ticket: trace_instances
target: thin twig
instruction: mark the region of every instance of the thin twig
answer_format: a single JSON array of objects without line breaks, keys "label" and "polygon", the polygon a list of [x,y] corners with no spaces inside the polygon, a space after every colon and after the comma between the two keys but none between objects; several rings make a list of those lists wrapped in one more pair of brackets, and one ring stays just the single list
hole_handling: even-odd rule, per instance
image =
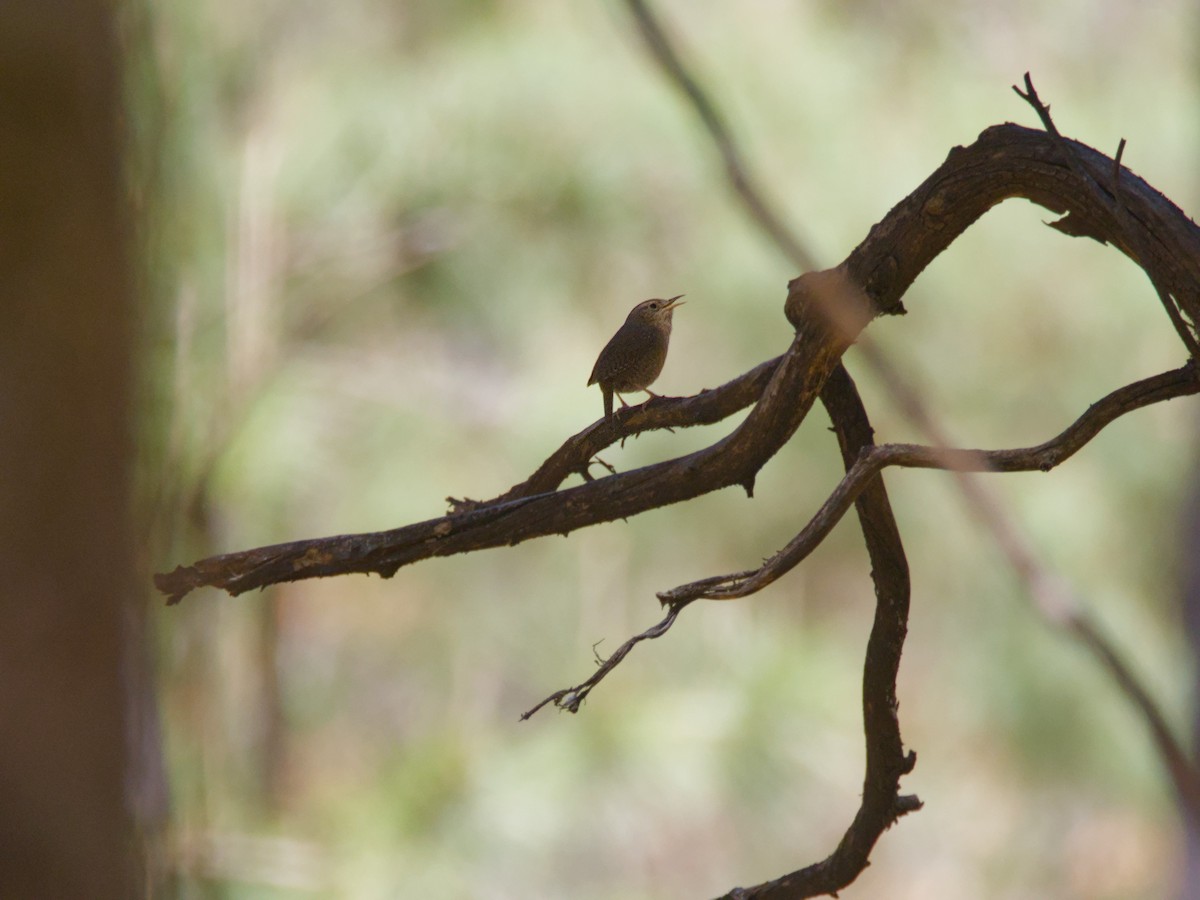
[{"label": "thin twig", "polygon": [[556,691],[520,716],[521,721],[527,720],[542,708],[551,703],[560,708],[575,714],[588,695],[627,655],[640,642],[661,637],[671,628],[681,610],[687,606],[689,601],[670,604],[667,615],[658,623],[643,632],[628,639],[610,656],[602,659],[596,654],[599,665],[597,671],[590,677],[579,685]]},{"label": "thin twig", "polygon": [[1089,184],[1098,192],[1097,196],[1104,205],[1112,209],[1111,199],[1105,196],[1097,181],[1072,151],[1066,140],[1058,130],[1050,115],[1050,107],[1042,102],[1032,82],[1030,72],[1024,74],[1025,93],[1013,84],[1012,89],[1035,110],[1046,131],[1060,148],[1065,161],[1083,184]]},{"label": "thin twig", "polygon": [[[1097,200],[1112,216],[1114,225],[1125,242],[1143,259],[1147,259],[1144,233],[1132,219],[1121,196],[1119,185],[1122,158],[1126,143],[1124,137],[1120,140],[1116,157],[1113,162],[1113,191],[1108,195],[1098,180],[1084,164],[1070,142],[1060,133],[1051,116],[1049,105],[1042,102],[1032,82],[1030,73],[1026,72],[1024,77],[1025,93],[1014,85],[1012,90],[1034,109],[1064,160],[1081,181],[1088,186]],[[1161,303],[1179,337],[1193,357],[1200,357],[1200,341],[1193,326],[1189,327],[1177,302],[1152,271],[1143,267],[1152,284]]]},{"label": "thin twig", "polygon": [[1155,288],[1157,295],[1178,335],[1187,347],[1193,358],[1200,359],[1200,341],[1184,318],[1178,305],[1172,296],[1168,293],[1152,278],[1151,280]]},{"label": "thin twig", "polygon": [[1120,138],[1117,150],[1113,160],[1112,173],[1112,195],[1118,206],[1123,209],[1120,184],[1123,155],[1126,147],[1126,138]]}]

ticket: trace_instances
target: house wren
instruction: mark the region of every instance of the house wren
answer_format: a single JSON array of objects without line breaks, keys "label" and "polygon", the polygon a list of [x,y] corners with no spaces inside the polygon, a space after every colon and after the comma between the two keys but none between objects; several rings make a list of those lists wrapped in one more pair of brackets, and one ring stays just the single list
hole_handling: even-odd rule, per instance
[{"label": "house wren", "polygon": [[650,299],[637,304],[628,315],[626,320],[600,353],[587,385],[599,383],[603,394],[605,417],[611,420],[613,416],[613,393],[617,394],[623,406],[629,406],[620,394],[645,390],[651,397],[657,396],[647,389],[658,377],[665,362],[672,325],[673,312],[683,294],[666,300]]}]

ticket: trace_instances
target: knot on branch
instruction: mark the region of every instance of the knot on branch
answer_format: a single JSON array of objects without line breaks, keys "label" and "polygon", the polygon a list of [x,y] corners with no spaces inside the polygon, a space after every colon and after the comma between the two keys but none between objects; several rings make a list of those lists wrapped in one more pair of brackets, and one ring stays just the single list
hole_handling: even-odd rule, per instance
[{"label": "knot on branch", "polygon": [[789,291],[785,306],[785,313],[789,321],[798,332],[816,328],[830,335],[837,344],[849,345],[879,312],[867,294],[849,274],[843,265],[835,268],[802,274],[788,283]]}]

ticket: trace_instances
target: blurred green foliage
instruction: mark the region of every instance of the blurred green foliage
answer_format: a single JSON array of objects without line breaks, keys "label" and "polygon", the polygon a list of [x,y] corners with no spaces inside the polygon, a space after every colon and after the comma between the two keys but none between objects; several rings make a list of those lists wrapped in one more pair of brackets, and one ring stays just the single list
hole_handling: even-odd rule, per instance
[{"label": "blurred green foliage", "polygon": [[[597,352],[636,300],[687,292],[659,390],[680,395],[716,385],[787,347],[782,304],[790,271],[743,217],[693,119],[645,56],[620,3],[146,0],[129,6],[131,155],[144,252],[146,417],[142,436],[148,565],[159,570],[209,554],[303,537],[387,528],[442,514],[446,495],[489,498],[526,476],[562,439],[599,417],[600,393],[583,387]],[[849,519],[802,568],[754,599],[690,608],[667,638],[638,648],[577,716],[516,717],[547,693],[589,675],[592,660],[659,617],[654,590],[755,564],[794,534],[837,481],[840,462],[820,410],[761,475],[754,500],[732,490],[570,536],[402,569],[394,579],[340,578],[236,598],[202,592],[158,617],[161,692],[173,802],[167,861],[181,897],[687,897],[763,880],[827,854],[857,809],[862,767],[859,684],[873,597],[857,527]],[[1193,3],[916,3],[675,3],[660,9],[799,235],[827,265],[836,263],[955,146],[1002,120],[1037,123],[1009,88],[1029,69],[1064,133],[1111,152],[1127,137],[1126,163],[1188,211],[1197,208],[1197,14]],[[914,606],[900,689],[903,736],[921,758],[904,785],[928,804],[884,837],[854,897],[1169,897],[1180,850],[1171,798],[1140,722],[1083,652],[1038,620],[942,474],[900,471],[888,477],[913,566]],[[992,212],[931,266],[905,299],[910,315],[871,326],[964,446],[1021,446],[1046,439],[1119,384],[1179,365],[1181,350],[1143,275],[1116,252],[1044,229],[1047,211],[1014,201]],[[1179,401],[1123,419],[1052,475],[1003,476],[998,487],[1054,565],[1079,588],[1180,724],[1194,679],[1173,596],[1177,506],[1195,459],[1195,406]],[[729,431],[723,426],[643,437],[604,455],[622,470],[691,450]],[[881,440],[916,439],[850,353]]]}]

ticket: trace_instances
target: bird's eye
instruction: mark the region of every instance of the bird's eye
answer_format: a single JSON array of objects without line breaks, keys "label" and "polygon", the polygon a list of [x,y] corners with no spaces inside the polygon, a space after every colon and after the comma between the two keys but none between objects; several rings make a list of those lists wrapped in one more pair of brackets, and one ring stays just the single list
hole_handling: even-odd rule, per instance
[{"label": "bird's eye", "polygon": [[653,302],[649,304],[649,308],[652,310],[657,310],[659,305],[655,302]]}]

